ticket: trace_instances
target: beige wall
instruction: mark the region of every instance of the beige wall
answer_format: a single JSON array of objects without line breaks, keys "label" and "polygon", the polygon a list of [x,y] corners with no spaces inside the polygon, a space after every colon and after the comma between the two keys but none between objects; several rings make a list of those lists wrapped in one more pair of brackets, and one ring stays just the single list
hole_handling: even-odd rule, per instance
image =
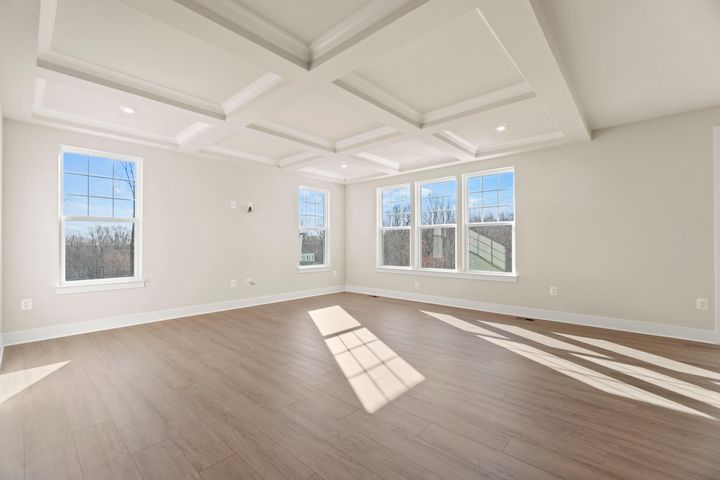
[{"label": "beige wall", "polygon": [[2,230],[2,225],[3,215],[2,202],[3,194],[2,196],[3,160],[3,136],[4,126],[2,110],[2,105],[0,105],[0,367],[2,362],[3,350],[3,333],[4,329],[3,324],[3,295],[2,288],[4,275],[2,266],[2,237],[3,239]]},{"label": "beige wall", "polygon": [[[720,123],[720,109],[712,109],[598,131],[591,142],[347,186],[346,191],[346,251],[346,284],[366,287],[592,315],[702,329],[714,330],[713,303],[713,243],[712,126]],[[375,273],[376,227],[376,187],[514,165],[516,172],[516,246],[518,283],[512,283]],[[695,309],[696,297],[709,298],[711,307],[705,312]],[[547,295],[550,284],[558,287],[558,297]],[[414,290],[415,281],[421,281],[421,290]]]},{"label": "beige wall", "polygon": [[[253,163],[239,164],[124,143],[71,132],[10,121],[5,121],[4,226],[4,324],[6,332],[219,302],[246,297],[313,289],[343,284],[344,276],[344,187],[311,180]],[[64,295],[57,295],[54,290],[59,278],[58,196],[58,149],[62,144],[144,157],[143,273],[148,282],[145,288]],[[335,272],[297,273],[297,188],[300,183],[330,189],[331,261]],[[19,311],[21,298],[32,298],[35,306],[32,311]],[[254,278],[256,287],[243,287],[244,278]],[[243,206],[253,201],[255,213],[248,215]],[[230,209],[230,200],[238,200],[239,209]],[[237,279],[239,286],[231,290],[230,279]]]}]

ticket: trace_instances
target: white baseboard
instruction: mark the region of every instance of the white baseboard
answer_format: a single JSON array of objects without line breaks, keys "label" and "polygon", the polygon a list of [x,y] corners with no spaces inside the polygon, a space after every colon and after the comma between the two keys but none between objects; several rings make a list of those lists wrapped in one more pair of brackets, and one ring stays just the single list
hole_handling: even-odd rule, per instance
[{"label": "white baseboard", "polygon": [[14,345],[98,331],[179,318],[184,317],[242,308],[340,292],[344,291],[344,286],[340,285],[330,287],[239,299],[223,302],[190,306],[158,311],[121,316],[19,331],[5,332],[3,336],[4,346]]},{"label": "white baseboard", "polygon": [[248,307],[346,291],[351,292],[489,312],[538,319],[666,337],[710,343],[718,343],[718,337],[715,331],[644,322],[592,315],[482,302],[472,300],[426,295],[400,291],[379,289],[350,285],[336,286],[240,299],[210,304],[197,305],[159,311],[135,314],[20,331],[4,332],[0,344],[0,365],[2,365],[3,346],[7,346],[111,329],[184,317]]},{"label": "white baseboard", "polygon": [[371,288],[351,285],[346,285],[345,290],[351,292],[428,303],[528,318],[545,320],[645,334],[714,344],[718,343],[717,331],[674,326],[665,324],[658,324],[593,315],[549,310],[491,303],[455,298],[426,295],[409,292]]}]

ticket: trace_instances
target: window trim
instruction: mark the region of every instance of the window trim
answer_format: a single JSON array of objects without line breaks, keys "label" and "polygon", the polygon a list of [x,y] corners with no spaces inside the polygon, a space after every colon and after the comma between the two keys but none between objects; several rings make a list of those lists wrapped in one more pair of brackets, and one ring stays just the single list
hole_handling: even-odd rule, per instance
[{"label": "window trim", "polygon": [[[415,221],[414,230],[415,249],[414,270],[426,272],[443,273],[457,273],[462,271],[457,267],[460,263],[458,253],[458,228],[460,211],[457,200],[458,194],[457,176],[448,176],[428,180],[416,181],[415,184],[414,194],[416,207],[414,214]],[[422,186],[427,184],[450,181],[456,181],[456,222],[453,224],[442,224],[422,225],[421,220],[421,199],[420,195]],[[453,269],[433,268],[422,267],[422,244],[422,235],[421,230],[424,228],[455,228],[455,234],[454,251],[455,266]]]},{"label": "window trim", "polygon": [[[514,166],[497,168],[424,180],[419,180],[415,182],[376,187],[376,258],[375,273],[432,277],[439,277],[514,283],[518,282],[516,246],[516,224],[517,220],[516,183],[517,179]],[[504,172],[513,172],[513,199],[514,221],[494,222],[487,225],[512,224],[512,272],[498,272],[470,270],[467,252],[468,239],[467,230],[468,226],[483,225],[483,223],[468,223],[467,181],[469,177],[493,174]],[[453,180],[460,183],[457,187],[456,224],[426,225],[425,228],[438,227],[455,227],[455,269],[422,268],[420,254],[421,231],[423,227],[420,223],[420,189],[424,184]],[[402,187],[412,185],[410,204],[412,209],[410,231],[410,267],[382,265],[382,190]]]},{"label": "window trim", "polygon": [[[411,183],[398,184],[380,187],[376,188],[376,268],[404,271],[410,271],[413,267],[413,263],[414,247],[413,243],[415,219],[414,218],[414,197]],[[384,227],[382,220],[382,195],[383,191],[406,187],[409,189],[411,214],[410,215],[410,225],[406,227]],[[409,230],[409,266],[396,266],[384,265],[383,261],[382,234],[384,230]]]},{"label": "window trim", "polygon": [[[515,194],[516,190],[515,185],[516,178],[515,174],[515,170],[513,166],[505,167],[475,172],[466,173],[462,175],[462,199],[463,203],[462,228],[462,242],[463,268],[462,272],[471,275],[485,275],[517,277],[516,268],[516,245],[515,224],[517,219]],[[514,220],[510,221],[486,222],[468,222],[469,214],[469,203],[467,200],[467,183],[469,178],[474,177],[504,173],[510,171],[513,175],[513,216]],[[512,225],[512,272],[495,272],[476,270],[469,269],[469,255],[467,254],[469,245],[469,228],[472,226],[481,226],[485,225]]]},{"label": "window trim", "polygon": [[[134,156],[65,145],[60,145],[58,156],[58,215],[60,250],[59,281],[56,287],[56,294],[74,293],[144,287],[145,283],[142,272],[143,261],[142,250],[143,227],[142,223],[143,213],[143,157]],[[64,156],[66,152],[80,153],[84,154],[134,162],[136,166],[136,180],[135,219],[89,216],[63,216],[64,171]],[[99,221],[133,223],[136,227],[134,262],[133,270],[135,275],[131,277],[122,277],[98,279],[66,281],[65,221]]]},{"label": "window trim", "polygon": [[[330,191],[323,188],[305,185],[298,185],[295,206],[295,213],[297,221],[298,232],[297,251],[298,256],[296,266],[299,273],[304,273],[325,272],[330,271],[332,267],[330,253],[331,255],[330,242],[330,216],[329,212],[330,208]],[[299,193],[301,189],[304,189],[323,193],[325,201],[323,210],[324,218],[324,228],[312,227],[300,227],[300,214]],[[324,263],[316,265],[299,265],[299,256],[302,247],[300,233],[303,229],[308,230],[325,230],[324,255]]]}]

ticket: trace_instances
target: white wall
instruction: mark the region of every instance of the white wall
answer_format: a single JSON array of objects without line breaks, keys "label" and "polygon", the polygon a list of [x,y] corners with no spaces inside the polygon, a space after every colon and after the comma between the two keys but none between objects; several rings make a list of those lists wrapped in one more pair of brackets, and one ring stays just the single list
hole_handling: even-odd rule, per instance
[{"label": "white wall", "polygon": [[[598,131],[591,142],[347,186],[346,191],[346,251],[346,285],[499,304],[623,319],[693,329],[714,330],[713,299],[713,201],[712,126],[720,123],[720,109],[716,108]],[[517,284],[381,273],[375,272],[376,230],[376,187],[514,165],[516,172],[516,253],[519,278]],[[708,311],[696,310],[696,297],[711,299]],[[560,289],[557,298],[547,295],[550,284]],[[421,290],[414,290],[414,281],[421,281]]]},{"label": "white wall", "polygon": [[3,153],[4,149],[3,144],[3,133],[4,127],[2,109],[2,105],[0,105],[0,367],[2,366],[2,362],[4,350],[3,335],[3,301],[2,303],[3,295],[2,290],[3,280],[2,247],[3,230],[2,227],[3,214],[2,201],[3,197],[2,193],[3,163]]},{"label": "white wall", "polygon": [[[112,317],[227,301],[239,298],[323,288],[344,283],[344,187],[311,180],[254,163],[240,164],[146,147],[60,130],[11,121],[5,121],[4,226],[4,325],[5,333]],[[55,287],[59,280],[58,187],[58,152],[60,144],[144,157],[143,215],[143,272],[148,284],[145,288],[64,295],[56,295]],[[330,189],[331,260],[336,276],[329,272],[297,273],[297,188],[301,183]],[[19,311],[21,298],[32,298],[35,306],[32,311]],[[246,288],[242,283],[244,278],[253,278],[257,286]],[[243,206],[253,201],[255,213],[247,214]],[[230,279],[238,279],[239,287],[230,289]],[[238,200],[239,209],[230,209],[230,200]]]}]

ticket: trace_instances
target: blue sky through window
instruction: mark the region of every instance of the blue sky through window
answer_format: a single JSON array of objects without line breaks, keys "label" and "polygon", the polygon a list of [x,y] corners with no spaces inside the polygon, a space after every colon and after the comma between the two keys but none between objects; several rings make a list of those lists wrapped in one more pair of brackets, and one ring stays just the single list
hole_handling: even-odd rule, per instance
[{"label": "blue sky through window", "polygon": [[85,216],[115,218],[134,218],[136,214],[135,204],[136,168],[135,162],[89,155],[77,152],[63,152],[63,216]]}]

